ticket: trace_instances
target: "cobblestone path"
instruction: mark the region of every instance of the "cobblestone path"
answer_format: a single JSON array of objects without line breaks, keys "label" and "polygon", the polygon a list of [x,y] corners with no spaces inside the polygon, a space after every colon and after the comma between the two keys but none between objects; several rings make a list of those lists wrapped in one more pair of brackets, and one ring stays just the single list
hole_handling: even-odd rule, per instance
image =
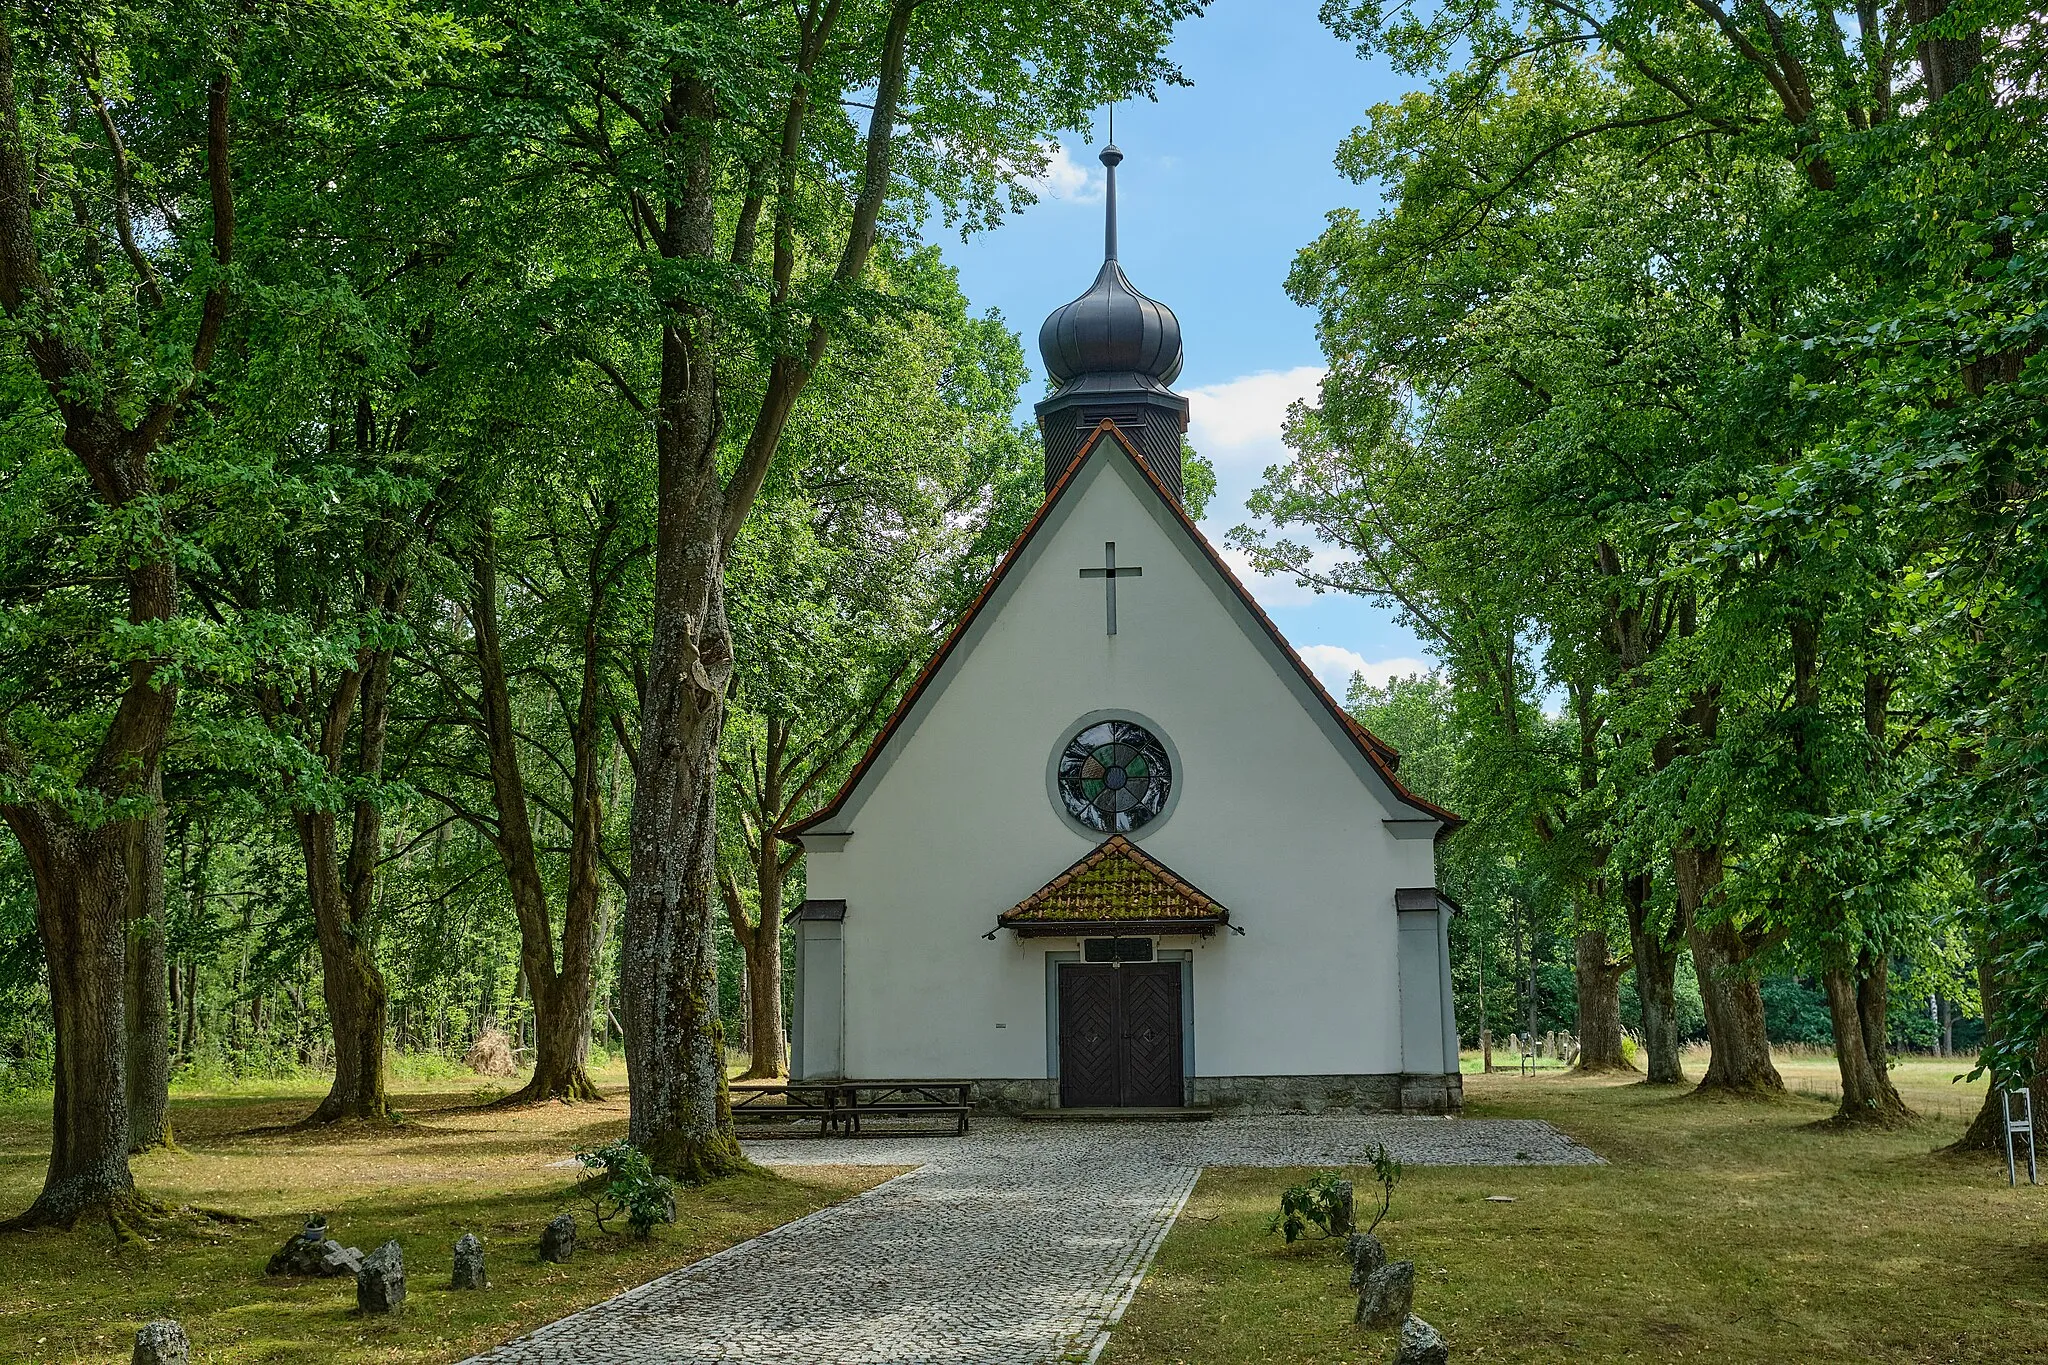
[{"label": "cobblestone path", "polygon": [[1601,1160],[1544,1122],[1282,1116],[1168,1125],[1025,1125],[989,1119],[970,1137],[756,1140],[749,1153],[766,1164],[916,1165],[917,1169],[862,1194],[686,1267],[475,1359],[493,1365],[644,1365],[741,1360],[776,1365],[1032,1365],[1095,1358],[1206,1165],[1280,1166],[1353,1164],[1371,1143],[1381,1140],[1404,1163],[1453,1165],[1584,1164]]}]

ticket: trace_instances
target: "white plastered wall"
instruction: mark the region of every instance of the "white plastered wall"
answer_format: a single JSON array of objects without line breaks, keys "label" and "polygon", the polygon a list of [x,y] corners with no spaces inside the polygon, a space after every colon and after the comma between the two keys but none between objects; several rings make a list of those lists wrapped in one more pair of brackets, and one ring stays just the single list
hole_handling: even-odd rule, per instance
[{"label": "white plastered wall", "polygon": [[[1074,950],[1075,939],[984,938],[999,914],[1065,869],[1095,844],[1054,809],[1047,788],[1048,759],[1088,713],[1120,710],[1155,725],[1178,751],[1177,796],[1167,815],[1132,836],[1148,852],[1227,907],[1244,934],[1162,942],[1192,949],[1194,1075],[1215,1076],[1388,1074],[1404,1070],[1397,888],[1434,885],[1433,843],[1394,837],[1381,822],[1424,814],[1396,800],[1246,614],[1124,454],[1094,453],[843,811],[821,829],[849,837],[808,840],[808,894],[845,900],[841,1059],[845,1076],[1023,1078],[1048,1075],[1046,952]],[[1119,634],[1105,634],[1103,582],[1077,573],[1100,564],[1111,540],[1120,565],[1143,567],[1142,577],[1117,581]],[[829,1048],[805,1047],[804,1074],[821,1075]]]}]

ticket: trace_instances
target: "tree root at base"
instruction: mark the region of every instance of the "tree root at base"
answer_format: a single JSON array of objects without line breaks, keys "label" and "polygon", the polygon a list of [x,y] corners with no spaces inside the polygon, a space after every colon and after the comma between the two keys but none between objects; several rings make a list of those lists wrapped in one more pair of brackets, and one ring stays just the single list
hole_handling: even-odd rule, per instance
[{"label": "tree root at base", "polygon": [[735,1135],[728,1129],[703,1138],[674,1137],[653,1147],[648,1153],[656,1171],[688,1186],[706,1185],[732,1176],[764,1174],[764,1170],[746,1157]]},{"label": "tree root at base", "polygon": [[567,1104],[601,1102],[606,1098],[586,1072],[579,1068],[570,1076],[542,1085],[538,1076],[519,1090],[491,1101],[484,1108],[499,1109],[535,1105],[551,1101]]}]

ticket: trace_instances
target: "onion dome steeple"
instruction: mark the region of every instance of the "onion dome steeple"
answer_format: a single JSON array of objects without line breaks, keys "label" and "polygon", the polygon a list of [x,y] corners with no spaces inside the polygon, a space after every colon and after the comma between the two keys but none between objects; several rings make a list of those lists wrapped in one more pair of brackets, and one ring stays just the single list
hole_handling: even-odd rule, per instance
[{"label": "onion dome steeple", "polygon": [[1114,420],[1177,499],[1181,493],[1181,440],[1187,424],[1188,402],[1168,387],[1181,372],[1183,356],[1179,321],[1169,307],[1138,292],[1118,263],[1116,169],[1124,157],[1112,139],[1099,156],[1107,172],[1104,262],[1087,292],[1053,312],[1042,325],[1038,342],[1048,374],[1059,387],[1035,408],[1046,449],[1045,484],[1050,489],[1073,461],[1083,440],[1104,417]]},{"label": "onion dome steeple", "polygon": [[1116,168],[1124,156],[1112,142],[1099,156],[1108,173],[1104,262],[1093,284],[1085,294],[1054,311],[1041,326],[1039,344],[1047,370],[1054,381],[1062,384],[1087,373],[1132,373],[1170,385],[1181,370],[1182,350],[1179,322],[1170,308],[1136,291],[1119,265],[1117,242]]}]

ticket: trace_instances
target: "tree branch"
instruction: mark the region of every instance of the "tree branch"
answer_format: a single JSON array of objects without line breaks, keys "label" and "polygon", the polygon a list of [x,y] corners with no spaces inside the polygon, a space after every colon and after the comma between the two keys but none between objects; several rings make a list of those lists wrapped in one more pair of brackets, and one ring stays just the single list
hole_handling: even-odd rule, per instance
[{"label": "tree branch", "polygon": [[80,81],[109,145],[113,170],[113,216],[117,235],[124,253],[140,279],[142,291],[154,308],[161,310],[165,301],[154,268],[134,236],[130,193],[132,178],[127,150],[105,100],[95,83],[97,65],[89,56],[81,61]]}]

